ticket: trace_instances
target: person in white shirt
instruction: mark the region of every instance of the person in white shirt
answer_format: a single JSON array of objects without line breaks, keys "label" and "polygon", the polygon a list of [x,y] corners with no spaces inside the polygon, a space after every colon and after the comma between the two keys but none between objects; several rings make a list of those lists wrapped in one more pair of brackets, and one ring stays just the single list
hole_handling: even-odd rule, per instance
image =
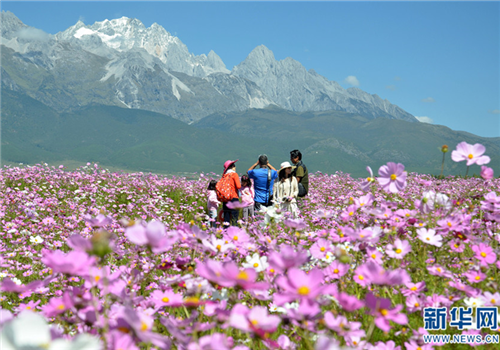
[{"label": "person in white shirt", "polygon": [[275,183],[273,195],[273,199],[274,203],[278,205],[282,211],[289,212],[291,213],[293,218],[297,218],[298,214],[298,210],[296,198],[297,198],[299,192],[297,179],[291,175],[292,171],[295,167],[288,162],[283,162],[278,173],[278,181]]}]

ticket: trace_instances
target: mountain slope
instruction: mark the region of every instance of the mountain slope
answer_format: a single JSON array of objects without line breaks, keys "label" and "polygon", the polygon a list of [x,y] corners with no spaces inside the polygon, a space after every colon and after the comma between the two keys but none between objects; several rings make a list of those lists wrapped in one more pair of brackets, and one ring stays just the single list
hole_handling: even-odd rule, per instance
[{"label": "mountain slope", "polygon": [[309,111],[336,110],[359,114],[371,118],[385,118],[417,121],[413,116],[387,101],[358,89],[343,89],[339,84],[317,74],[312,70],[308,71],[298,62],[290,58],[277,62],[271,51],[262,45],[254,49],[245,60],[230,72],[216,53],[212,51],[206,55],[194,56],[181,41],[156,23],[147,29],[139,20],[124,17],[86,25],[81,21],[62,32],[52,35],[25,25],[11,12],[1,12],[2,30],[2,89],[20,91],[60,112],[74,110],[86,105],[99,104],[148,110],[168,115],[187,123],[199,120],[213,113],[245,110],[249,108],[264,108],[270,105],[276,105],[292,111]]}]

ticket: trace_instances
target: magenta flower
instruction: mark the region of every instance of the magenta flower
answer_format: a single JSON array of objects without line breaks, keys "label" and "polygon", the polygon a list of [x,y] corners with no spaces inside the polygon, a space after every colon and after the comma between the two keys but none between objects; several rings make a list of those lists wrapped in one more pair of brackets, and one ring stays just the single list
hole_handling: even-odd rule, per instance
[{"label": "magenta flower", "polygon": [[167,306],[177,306],[182,304],[183,300],[183,295],[175,293],[171,290],[162,291],[156,290],[151,293],[149,300],[154,304],[156,308],[159,308]]},{"label": "magenta flower", "polygon": [[307,223],[302,219],[298,218],[299,219],[285,219],[283,222],[285,225],[289,227],[298,231],[304,230],[304,229],[308,227]]},{"label": "magenta flower", "polygon": [[380,167],[378,172],[380,177],[377,179],[379,183],[386,192],[396,193],[403,190],[406,186],[406,182],[407,172],[404,171],[405,168],[403,164],[399,163],[397,164],[393,162],[388,162],[387,164]]},{"label": "magenta flower", "polygon": [[485,180],[489,180],[493,178],[494,177],[494,173],[493,169],[485,166],[481,166],[481,170],[480,174],[483,179]]},{"label": "magenta flower", "polygon": [[221,275],[214,281],[218,284],[225,287],[233,287],[238,286],[245,290],[264,290],[269,287],[268,283],[264,282],[256,282],[257,277],[257,273],[254,268],[240,269],[236,263],[231,261],[223,264],[223,268],[220,272]]},{"label": "magenta flower", "polygon": [[285,271],[293,267],[299,267],[307,261],[308,257],[307,252],[301,250],[296,252],[292,246],[286,245],[281,245],[279,252],[274,251],[269,254],[268,262],[276,271],[281,272]]},{"label": "magenta flower", "polygon": [[346,264],[343,264],[336,260],[335,260],[328,266],[323,270],[326,277],[328,281],[334,279],[339,279],[346,274],[349,270],[350,266]]},{"label": "magenta flower", "polygon": [[41,260],[45,265],[51,268],[53,272],[74,275],[87,275],[89,270],[93,266],[96,260],[95,257],[91,257],[83,251],[71,251],[66,254],[59,250],[52,251],[46,250],[42,250],[43,256]]},{"label": "magenta flower", "polygon": [[386,246],[386,252],[388,256],[393,258],[400,259],[401,259],[412,250],[411,247],[410,243],[406,240],[401,241],[400,239],[396,239],[393,246],[391,243]]},{"label": "magenta flower", "polygon": [[453,161],[458,162],[463,161],[467,161],[467,167],[473,164],[482,165],[490,163],[490,157],[486,156],[482,156],[485,151],[485,147],[480,144],[471,145],[465,142],[462,142],[457,145],[457,149],[452,152],[451,157]]},{"label": "magenta flower", "polygon": [[148,245],[154,253],[161,253],[170,249],[177,239],[177,236],[174,231],[167,234],[163,223],[156,221],[150,221],[146,227],[139,223],[127,228],[125,232],[126,237],[132,242],[140,246]]},{"label": "magenta flower", "polygon": [[341,307],[345,310],[349,312],[351,312],[359,309],[364,306],[363,302],[361,301],[355,296],[350,295],[343,292],[340,292],[336,297]]},{"label": "magenta flower", "polygon": [[365,179],[360,185],[362,191],[366,191],[365,192],[369,190],[371,184],[375,182],[375,179],[371,167],[367,166],[366,169],[369,172],[370,176]]},{"label": "magenta flower", "polygon": [[255,306],[251,309],[244,305],[240,304],[236,304],[231,311],[230,321],[230,325],[235,328],[248,332],[253,331],[260,330],[267,333],[273,333],[277,328],[281,321],[280,317],[273,315],[269,315],[266,307],[260,306]]},{"label": "magenta flower", "polygon": [[470,248],[476,253],[475,258],[479,260],[481,265],[484,266],[488,266],[489,264],[493,264],[496,261],[497,257],[495,253],[491,247],[483,243],[478,244],[480,245],[474,245]]},{"label": "magenta flower", "polygon": [[93,219],[91,215],[86,215],[84,216],[84,220],[92,226],[95,227],[102,227],[106,225],[108,225],[112,223],[112,218],[109,217],[102,214],[99,214],[98,216],[94,218]]},{"label": "magenta flower", "polygon": [[391,327],[389,321],[392,321],[399,324],[403,325],[408,323],[408,319],[405,314],[399,312],[403,309],[403,305],[398,305],[394,308],[391,309],[391,300],[383,298],[378,298],[370,292],[366,296],[366,306],[371,310],[371,314],[375,317],[375,325],[383,331],[386,332],[390,331]]},{"label": "magenta flower", "polygon": [[470,283],[479,283],[484,280],[487,276],[483,273],[481,271],[469,270],[468,272],[464,274],[464,275]]},{"label": "magenta flower", "polygon": [[319,259],[323,259],[325,258],[327,253],[333,251],[333,247],[330,242],[330,241],[321,238],[312,245],[310,249],[311,254],[314,258]]},{"label": "magenta flower", "polygon": [[349,336],[354,337],[363,337],[367,334],[365,332],[361,327],[361,323],[352,321],[352,322],[348,321],[346,317],[341,315],[335,316],[329,311],[324,314],[325,325],[330,329],[334,331],[338,334],[343,337]]},{"label": "magenta flower", "polygon": [[306,272],[297,268],[291,268],[288,272],[286,276],[279,276],[276,281],[276,283],[281,289],[280,293],[274,295],[274,300],[277,305],[283,305],[284,303],[293,301],[297,299],[314,299],[320,295],[326,293],[328,286],[322,286],[323,276],[323,272],[318,269],[310,270],[306,275]]}]

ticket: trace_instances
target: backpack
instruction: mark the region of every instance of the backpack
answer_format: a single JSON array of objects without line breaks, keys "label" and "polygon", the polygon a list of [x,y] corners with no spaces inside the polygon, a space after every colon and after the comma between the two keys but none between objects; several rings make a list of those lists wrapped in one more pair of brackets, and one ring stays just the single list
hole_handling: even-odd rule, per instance
[{"label": "backpack", "polygon": [[217,182],[216,187],[216,191],[217,197],[220,202],[228,202],[233,198],[232,193],[232,179],[230,175],[231,174],[226,174]]}]

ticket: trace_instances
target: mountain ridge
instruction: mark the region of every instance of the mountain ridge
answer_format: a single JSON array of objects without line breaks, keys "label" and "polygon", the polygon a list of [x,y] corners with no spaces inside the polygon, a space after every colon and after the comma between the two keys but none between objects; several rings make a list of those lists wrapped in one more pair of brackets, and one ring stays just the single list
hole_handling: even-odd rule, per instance
[{"label": "mountain ridge", "polygon": [[[220,57],[212,50],[206,55],[194,56],[180,39],[172,35],[156,22],[147,29],[140,20],[126,17],[98,22],[88,25],[80,21],[65,30],[54,35],[47,34],[35,28],[27,26],[10,12],[1,12],[2,25],[2,74],[2,88],[21,91],[59,111],[67,111],[89,103],[97,103],[143,109],[169,115],[187,123],[199,120],[213,113],[245,110],[249,108],[263,108],[272,104],[294,111],[307,111],[336,110],[361,114],[369,118],[382,118],[400,119],[417,122],[414,116],[388,101],[360,90],[344,89],[337,83],[329,80],[312,70],[307,71],[301,63],[289,57],[277,62],[272,51],[263,45],[257,46],[244,61],[229,71]],[[43,75],[51,87],[44,90],[38,89],[37,76]],[[38,72],[33,78],[20,74],[29,70]],[[66,75],[75,78],[80,88],[75,88],[74,80],[67,79]],[[183,100],[186,93],[193,95]],[[27,32],[31,35],[20,35]]]}]

